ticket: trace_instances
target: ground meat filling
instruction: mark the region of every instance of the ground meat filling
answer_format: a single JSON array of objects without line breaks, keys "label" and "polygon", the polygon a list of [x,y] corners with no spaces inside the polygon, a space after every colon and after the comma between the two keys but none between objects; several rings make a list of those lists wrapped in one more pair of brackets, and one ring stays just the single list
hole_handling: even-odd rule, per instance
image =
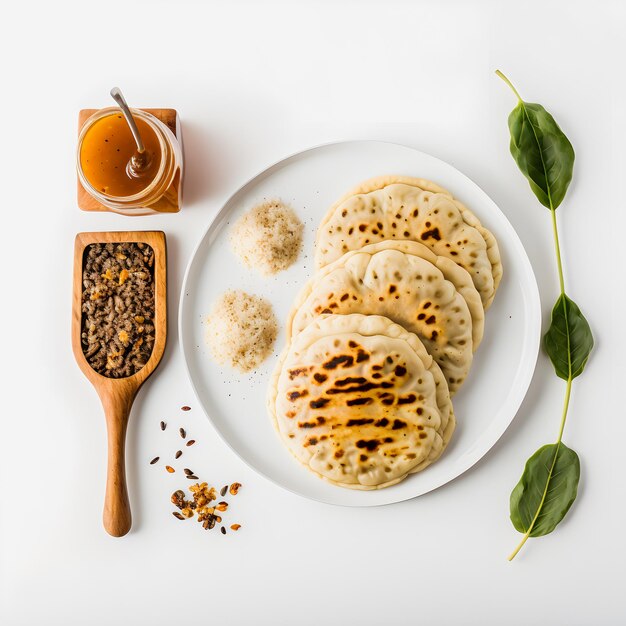
[{"label": "ground meat filling", "polygon": [[83,262],[82,323],[81,339],[83,352],[91,367],[100,374],[110,378],[123,378],[133,375],[143,368],[152,353],[155,339],[154,317],[155,311],[154,282],[154,250],[146,243],[122,243],[92,244],[85,249]]}]

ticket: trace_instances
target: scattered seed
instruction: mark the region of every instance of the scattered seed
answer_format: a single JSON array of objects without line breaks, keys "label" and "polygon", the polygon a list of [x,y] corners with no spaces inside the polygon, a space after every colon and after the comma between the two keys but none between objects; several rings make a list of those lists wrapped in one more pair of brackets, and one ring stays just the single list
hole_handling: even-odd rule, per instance
[{"label": "scattered seed", "polygon": [[215,508],[219,511],[223,512],[227,510],[228,506],[228,503],[226,502],[220,502]]},{"label": "scattered seed", "polygon": [[231,495],[237,495],[238,491],[241,487],[242,486],[241,483],[235,482],[230,487],[229,491]]},{"label": "scattered seed", "polygon": [[193,471],[187,468],[184,468],[184,473],[188,476],[193,475]]},{"label": "scattered seed", "polygon": [[199,479],[198,476],[192,475],[187,475],[186,478],[192,480],[197,480]]},{"label": "scattered seed", "polygon": [[184,520],[185,518],[182,514],[177,511],[173,512],[172,513],[176,518],[180,520]]},{"label": "scattered seed", "polygon": [[220,529],[221,532],[224,536],[226,533],[227,532],[225,527],[223,525]]},{"label": "scattered seed", "polygon": [[228,485],[226,485],[220,490],[220,494],[222,497],[225,496],[225,495],[228,490]]},{"label": "scattered seed", "polygon": [[233,524],[229,527],[234,531],[240,530],[241,526],[240,524]]},{"label": "scattered seed", "polygon": [[181,457],[179,456],[182,456],[182,451],[180,450],[178,450],[175,455],[176,460],[177,459]]},{"label": "scattered seed", "polygon": [[177,490],[172,494],[171,498],[171,502],[175,505],[180,509],[184,508],[185,502],[185,493],[181,490]]},{"label": "scattered seed", "polygon": [[180,435],[184,440],[186,437],[186,433],[185,429],[181,427],[179,430]]},{"label": "scattered seed", "polygon": [[160,457],[159,456],[155,456],[150,462],[151,466],[152,465],[156,463],[157,463]]},{"label": "scattered seed", "polygon": [[182,406],[181,409],[183,411],[187,411],[191,410],[191,407],[187,406]]},{"label": "scattered seed", "polygon": [[172,467],[168,465],[165,466],[165,467],[168,473],[174,473],[175,471],[176,470]]},{"label": "scattered seed", "polygon": [[208,519],[204,521],[203,524],[202,523],[204,529],[207,530],[209,526],[209,521]]},{"label": "scattered seed", "polygon": [[192,439],[190,440],[186,443],[186,445],[187,447],[192,446],[196,441]]},{"label": "scattered seed", "polygon": [[163,432],[166,428],[166,423],[163,421],[160,422],[160,427]]},{"label": "scattered seed", "polygon": [[216,524],[217,518],[215,515],[210,515],[207,521],[208,521],[208,528],[210,529],[214,528],[215,524]]}]

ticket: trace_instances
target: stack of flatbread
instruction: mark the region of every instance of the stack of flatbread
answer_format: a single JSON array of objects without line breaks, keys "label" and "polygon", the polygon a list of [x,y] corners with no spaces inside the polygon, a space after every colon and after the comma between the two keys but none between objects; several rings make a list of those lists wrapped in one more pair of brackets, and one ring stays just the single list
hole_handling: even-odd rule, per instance
[{"label": "stack of flatbread", "polygon": [[454,432],[456,421],[451,399],[467,377],[474,353],[483,338],[485,310],[491,305],[503,273],[496,240],[471,211],[434,183],[416,178],[389,176],[368,180],[339,200],[327,213],[318,230],[315,255],[317,271],[298,296],[287,322],[287,344],[272,378],[268,394],[268,409],[281,439],[296,458],[315,474],[339,486],[360,489],[385,488],[424,468],[439,458]]}]

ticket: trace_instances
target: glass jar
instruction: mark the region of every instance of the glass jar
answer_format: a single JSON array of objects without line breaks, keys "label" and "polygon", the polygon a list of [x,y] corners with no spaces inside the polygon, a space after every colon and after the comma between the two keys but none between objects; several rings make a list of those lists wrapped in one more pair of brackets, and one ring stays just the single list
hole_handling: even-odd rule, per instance
[{"label": "glass jar", "polygon": [[99,203],[110,210],[121,214],[138,216],[157,213],[178,212],[182,204],[182,152],[180,142],[167,125],[148,112],[138,109],[131,109],[133,117],[143,120],[156,135],[161,155],[160,164],[153,180],[143,189],[133,195],[123,196],[114,196],[95,188],[88,179],[83,170],[81,154],[85,140],[94,124],[105,117],[122,113],[118,107],[108,107],[98,111],[86,120],[79,134],[77,152],[77,169],[79,181],[85,190]]}]

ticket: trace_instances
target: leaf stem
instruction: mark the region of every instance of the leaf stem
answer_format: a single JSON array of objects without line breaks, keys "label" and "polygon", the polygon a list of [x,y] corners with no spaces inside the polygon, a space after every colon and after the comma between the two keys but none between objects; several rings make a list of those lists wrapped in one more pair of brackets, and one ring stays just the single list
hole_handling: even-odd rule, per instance
[{"label": "leaf stem", "polygon": [[[555,249],[557,264],[560,288],[561,294],[565,296],[565,290],[560,248],[558,231],[556,219],[556,210],[551,206],[550,209],[552,221],[553,230],[553,234]],[[551,200],[550,203],[552,205]]]},{"label": "leaf stem", "polygon": [[508,560],[508,561],[512,561],[519,552],[529,537],[530,535],[531,529],[530,529],[524,534],[523,538],[514,551],[509,555]]},{"label": "leaf stem", "polygon": [[570,398],[571,393],[572,381],[573,380],[571,377],[567,379],[566,390],[563,407],[561,421],[557,441],[559,445],[561,442],[563,433],[567,416]]},{"label": "leaf stem", "polygon": [[522,102],[522,99],[520,95],[512,83],[500,70],[496,70],[496,75],[500,77],[511,89],[514,93],[520,102]]}]

